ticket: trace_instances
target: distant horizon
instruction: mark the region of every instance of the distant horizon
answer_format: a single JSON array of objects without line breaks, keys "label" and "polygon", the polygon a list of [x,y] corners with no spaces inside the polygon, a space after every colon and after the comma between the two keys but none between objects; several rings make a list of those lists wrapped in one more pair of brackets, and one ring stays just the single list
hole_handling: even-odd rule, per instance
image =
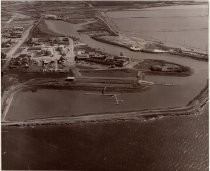
[{"label": "distant horizon", "polygon": [[[186,1],[191,2],[208,2],[208,0],[132,0],[129,2],[135,1],[139,2],[143,1],[141,2],[157,1],[155,2],[162,1],[167,1],[165,2],[169,1],[176,2],[174,1],[179,1],[188,2]],[[10,1],[14,1],[12,2],[19,1],[32,1],[30,2],[35,1],[76,1],[80,2],[81,1],[85,1],[83,0],[0,0],[3,1],[7,2]],[[117,2],[124,1],[130,1],[128,0],[86,0],[89,1],[107,1],[107,2],[111,1],[109,2],[114,1],[119,1]]]}]

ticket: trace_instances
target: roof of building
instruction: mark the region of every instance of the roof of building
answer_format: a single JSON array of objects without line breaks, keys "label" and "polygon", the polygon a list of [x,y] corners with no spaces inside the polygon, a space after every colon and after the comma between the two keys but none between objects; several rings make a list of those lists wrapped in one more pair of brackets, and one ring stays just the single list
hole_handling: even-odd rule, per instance
[{"label": "roof of building", "polygon": [[79,54],[75,57],[80,58],[89,58],[89,55],[87,54]]},{"label": "roof of building", "polygon": [[69,76],[65,79],[70,80],[74,80],[75,78],[76,77],[71,77]]}]

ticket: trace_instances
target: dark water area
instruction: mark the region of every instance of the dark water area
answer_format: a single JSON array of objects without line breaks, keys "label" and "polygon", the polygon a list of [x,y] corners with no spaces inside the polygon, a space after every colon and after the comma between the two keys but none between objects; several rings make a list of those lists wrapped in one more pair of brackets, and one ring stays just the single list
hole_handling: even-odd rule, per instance
[{"label": "dark water area", "polygon": [[125,122],[80,124],[65,126],[43,126],[31,128],[10,127],[2,129],[2,169],[48,169],[50,170],[59,169],[92,170],[110,170],[117,171],[128,170],[137,171],[141,170],[148,171],[157,171],[161,170],[166,171],[182,170],[203,171],[208,170],[208,111],[206,110],[204,114],[197,116],[192,116],[170,117],[145,122],[135,121]]}]

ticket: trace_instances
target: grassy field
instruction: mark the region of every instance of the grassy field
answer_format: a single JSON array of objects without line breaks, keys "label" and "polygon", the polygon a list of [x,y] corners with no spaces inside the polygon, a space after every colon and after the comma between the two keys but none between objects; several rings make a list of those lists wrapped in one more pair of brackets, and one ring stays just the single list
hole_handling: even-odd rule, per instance
[{"label": "grassy field", "polygon": [[84,70],[80,70],[80,72],[83,76],[92,77],[136,77],[137,75],[137,71],[130,69],[116,69],[100,70],[86,70],[82,69]]}]

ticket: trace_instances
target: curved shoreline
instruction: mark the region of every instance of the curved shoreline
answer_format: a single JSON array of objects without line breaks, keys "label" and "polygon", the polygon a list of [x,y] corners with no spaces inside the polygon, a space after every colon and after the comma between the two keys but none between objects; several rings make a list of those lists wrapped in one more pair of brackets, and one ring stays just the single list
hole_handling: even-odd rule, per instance
[{"label": "curved shoreline", "polygon": [[[96,41],[112,45],[128,49],[128,50],[136,52],[149,53],[155,53],[153,54],[162,53],[167,53],[171,55],[178,55],[183,57],[190,58],[195,60],[204,61],[208,61],[208,53],[195,52],[197,51],[193,49],[186,49],[183,47],[174,47],[166,45],[164,43],[153,41],[147,41],[143,39],[142,40],[146,46],[141,48],[141,50],[136,50],[138,51],[132,50],[130,45],[124,42],[116,41],[107,40],[103,38],[104,37],[99,34],[95,33],[95,34],[91,36],[90,35],[88,36]],[[48,28],[48,26],[45,26],[44,29],[48,30],[50,33],[55,35],[55,36],[59,34],[61,37],[61,35],[65,36],[65,34],[62,34],[52,30],[53,29]],[[62,20],[63,22],[70,23],[68,22]],[[78,33],[79,28],[76,30]],[[136,44],[137,43],[138,45],[138,42],[134,43]],[[129,37],[125,36],[128,38],[131,38]],[[73,36],[68,35],[71,37]],[[113,37],[118,37],[116,36],[115,36]],[[44,33],[46,33],[45,31]],[[185,49],[182,49],[183,48]],[[157,50],[159,51],[156,51]]]}]

